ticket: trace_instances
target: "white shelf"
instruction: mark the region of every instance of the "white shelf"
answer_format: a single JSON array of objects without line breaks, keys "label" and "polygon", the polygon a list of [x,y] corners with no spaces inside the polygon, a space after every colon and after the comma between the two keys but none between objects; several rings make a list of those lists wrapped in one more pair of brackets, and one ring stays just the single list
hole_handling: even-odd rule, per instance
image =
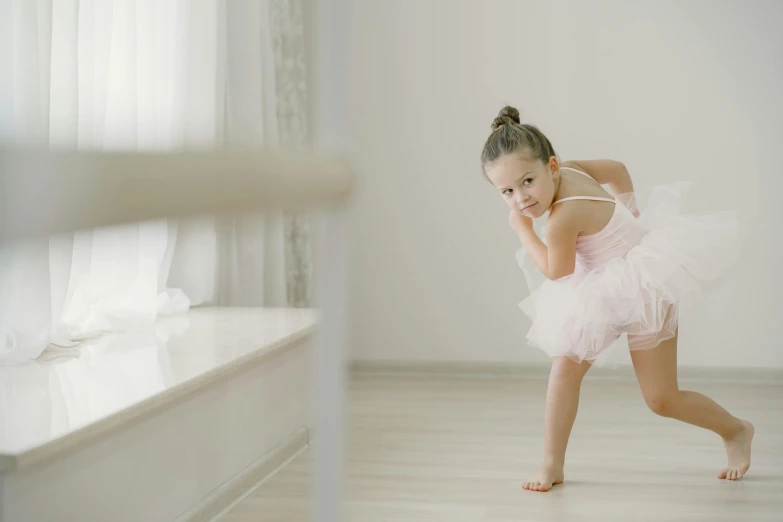
[{"label": "white shelf", "polygon": [[192,309],[188,315],[161,320],[148,330],[114,335],[93,341],[75,350],[76,357],[47,362],[33,361],[24,365],[0,367],[0,471],[13,471],[58,455],[88,440],[99,440],[108,432],[125,425],[201,388],[230,378],[248,362],[268,356],[300,339],[313,334],[317,321],[317,312],[306,309],[233,308]]}]

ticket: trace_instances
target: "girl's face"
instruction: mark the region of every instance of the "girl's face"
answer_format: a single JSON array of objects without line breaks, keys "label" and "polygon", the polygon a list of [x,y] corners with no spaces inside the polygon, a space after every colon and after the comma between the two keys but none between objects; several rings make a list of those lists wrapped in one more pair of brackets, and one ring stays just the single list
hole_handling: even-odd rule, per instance
[{"label": "girl's face", "polygon": [[498,190],[509,208],[521,210],[523,214],[531,218],[537,218],[541,216],[549,209],[553,202],[559,182],[560,174],[558,160],[554,156],[550,158],[548,163],[544,163],[539,160],[530,159],[519,153],[515,153],[506,155],[491,163],[486,165],[485,170],[487,177]]}]

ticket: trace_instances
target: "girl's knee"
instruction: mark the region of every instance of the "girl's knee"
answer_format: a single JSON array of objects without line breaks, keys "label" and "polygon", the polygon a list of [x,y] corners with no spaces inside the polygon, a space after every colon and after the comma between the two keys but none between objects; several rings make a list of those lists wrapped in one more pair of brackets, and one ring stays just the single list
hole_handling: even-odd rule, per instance
[{"label": "girl's knee", "polygon": [[670,416],[677,399],[676,395],[669,393],[649,393],[644,395],[644,399],[647,405],[652,412],[658,415],[666,417]]}]

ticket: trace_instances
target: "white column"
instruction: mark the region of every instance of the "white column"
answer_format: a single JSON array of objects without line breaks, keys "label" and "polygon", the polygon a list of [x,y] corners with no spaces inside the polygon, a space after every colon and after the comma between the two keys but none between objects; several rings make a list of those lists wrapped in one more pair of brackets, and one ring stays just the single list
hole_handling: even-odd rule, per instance
[{"label": "white column", "polygon": [[313,117],[314,141],[318,149],[343,152],[349,152],[351,147],[349,127],[350,69],[349,39],[352,14],[352,0],[309,0],[314,12],[309,13],[312,18],[309,27],[313,28],[315,33],[312,38],[310,48],[312,57],[311,88],[313,99]]},{"label": "white column", "polygon": [[0,144],[8,145],[13,137],[14,115],[13,103],[14,81],[14,66],[13,51],[14,47],[13,14],[13,0],[0,0],[0,75],[3,79],[0,83]]},{"label": "white column", "polygon": [[315,411],[316,434],[314,442],[313,476],[314,480],[311,519],[315,522],[342,522],[344,443],[345,327],[345,309],[347,266],[347,229],[344,209],[319,215],[315,229],[315,302],[322,316],[315,339]]}]

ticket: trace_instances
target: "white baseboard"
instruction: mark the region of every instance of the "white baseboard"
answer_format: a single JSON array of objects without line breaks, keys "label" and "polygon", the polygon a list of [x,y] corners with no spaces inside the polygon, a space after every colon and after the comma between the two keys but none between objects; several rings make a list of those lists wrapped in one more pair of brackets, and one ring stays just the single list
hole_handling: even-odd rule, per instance
[{"label": "white baseboard", "polygon": [[[548,379],[550,364],[532,363],[431,361],[356,360],[350,362],[351,373],[356,376],[369,375],[443,376],[471,378],[490,378],[494,379],[505,378]],[[730,383],[749,383],[763,385],[783,385],[783,368],[760,368],[748,367],[740,368],[718,367],[679,367],[678,372],[679,381],[692,381]],[[588,373],[585,379],[635,380],[634,368],[629,364],[620,364],[615,367],[593,367]]]},{"label": "white baseboard", "polygon": [[263,483],[294,458],[309,445],[310,439],[307,427],[302,427],[274,448],[216,489],[200,502],[187,511],[176,518],[174,522],[211,522],[216,521],[237,504],[241,502]]}]

